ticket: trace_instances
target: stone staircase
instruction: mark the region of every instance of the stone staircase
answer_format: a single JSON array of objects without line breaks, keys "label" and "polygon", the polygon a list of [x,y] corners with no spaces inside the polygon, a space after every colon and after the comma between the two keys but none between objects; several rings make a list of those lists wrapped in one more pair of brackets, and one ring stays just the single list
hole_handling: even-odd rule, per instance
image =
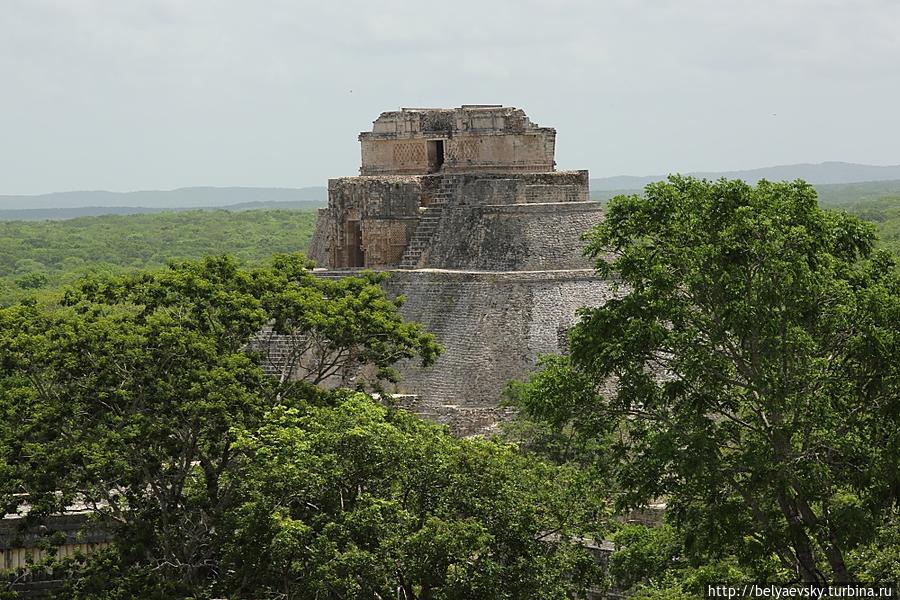
[{"label": "stone staircase", "polygon": [[413,269],[417,267],[423,253],[430,244],[438,228],[444,207],[451,201],[454,188],[457,184],[457,178],[452,176],[444,176],[441,181],[437,192],[434,196],[431,204],[426,207],[420,209],[420,217],[416,228],[402,257],[399,267],[403,269]]}]

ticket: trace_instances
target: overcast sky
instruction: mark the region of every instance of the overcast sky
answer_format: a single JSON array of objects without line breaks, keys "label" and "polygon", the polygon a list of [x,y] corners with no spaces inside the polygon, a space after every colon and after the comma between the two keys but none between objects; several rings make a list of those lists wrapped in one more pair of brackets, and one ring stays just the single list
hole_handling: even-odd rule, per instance
[{"label": "overcast sky", "polygon": [[560,168],[590,168],[592,176],[660,174],[673,171],[744,169],[788,163],[839,160],[877,164],[900,164],[900,3],[896,0],[540,0],[414,0],[0,0],[0,195],[91,189],[122,191],[202,185],[286,187],[324,185],[328,177],[357,174],[359,156],[357,137],[383,111],[405,106],[457,106],[464,103],[499,103],[522,107],[536,124],[557,128],[557,161]]}]

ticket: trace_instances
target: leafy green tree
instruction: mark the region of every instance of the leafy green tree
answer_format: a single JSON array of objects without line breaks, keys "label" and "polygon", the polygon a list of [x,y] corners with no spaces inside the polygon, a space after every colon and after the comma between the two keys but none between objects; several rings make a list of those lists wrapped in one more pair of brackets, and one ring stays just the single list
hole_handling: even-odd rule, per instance
[{"label": "leafy green tree", "polygon": [[[432,362],[440,349],[430,335],[399,318],[399,301],[386,298],[374,273],[339,281],[313,277],[303,256],[276,256],[268,266],[242,270],[233,259],[219,257],[176,263],[161,271],[83,280],[55,304],[22,303],[0,310],[0,489],[7,512],[28,500],[32,525],[74,503],[91,509],[95,523],[113,533],[114,545],[86,559],[55,566],[75,574],[63,594],[73,600],[204,598],[386,598],[425,599],[569,597],[598,582],[598,565],[580,539],[596,532],[606,517],[605,504],[586,502],[581,469],[561,468],[518,454],[514,447],[493,442],[455,439],[445,429],[383,406],[361,392],[323,390],[313,385],[330,374],[369,368],[368,382],[395,377],[389,365],[402,357]],[[258,332],[266,327],[295,341],[301,349],[293,355],[300,365],[289,374],[264,375]]]},{"label": "leafy green tree", "polygon": [[15,279],[15,284],[22,289],[34,289],[43,287],[48,284],[48,279],[47,275],[41,272],[35,272],[37,271],[27,273]]},{"label": "leafy green tree", "polygon": [[620,589],[629,590],[640,584],[657,587],[665,583],[669,573],[678,566],[678,561],[683,555],[681,541],[672,527],[667,525],[652,527],[641,525],[627,525],[616,532],[612,539],[617,549],[610,559],[610,575]]},{"label": "leafy green tree", "polygon": [[[534,415],[566,415],[588,436],[600,431],[621,431],[611,448],[622,461],[619,471],[623,507],[666,498],[669,518],[684,534],[685,552],[704,565],[732,555],[756,574],[772,573],[772,561],[804,582],[850,579],[846,553],[869,539],[889,506],[900,501],[900,290],[895,262],[884,252],[874,250],[874,228],[846,214],[818,209],[814,190],[807,183],[760,183],[755,188],[739,181],[707,182],[681,176],[648,186],[643,194],[612,199],[605,221],[590,232],[588,252],[597,260],[598,273],[618,284],[618,297],[599,308],[585,309],[571,337],[571,363],[555,366],[563,383],[550,385],[539,375],[523,408]],[[565,388],[588,377],[595,393]],[[614,381],[617,393],[601,395],[596,390]]]},{"label": "leafy green tree", "polygon": [[875,582],[889,582],[900,583],[900,511],[895,510],[876,531],[872,540],[865,544],[854,549],[848,562],[852,564],[857,577],[860,581]]},{"label": "leafy green tree", "polygon": [[338,286],[308,275],[309,263],[300,256],[280,256],[271,266],[243,271],[228,257],[173,264],[166,270],[124,277],[87,280],[68,293],[59,309],[46,310],[31,302],[0,310],[0,411],[5,417],[0,456],[6,511],[13,511],[25,496],[31,505],[30,520],[35,521],[75,503],[87,505],[104,525],[117,529],[122,562],[144,565],[187,591],[212,576],[223,514],[235,504],[235,477],[224,478],[239,457],[235,442],[239,432],[257,428],[269,408],[284,394],[303,387],[303,382],[267,379],[249,342],[268,323],[297,325],[283,332],[301,336],[319,325],[303,321],[303,315],[322,313],[321,303],[350,303],[345,296],[364,292],[370,300],[369,310],[345,315],[345,326],[367,332],[339,343],[355,360],[381,364],[403,357],[419,356],[427,363],[433,361],[439,348],[417,325],[402,323],[395,303],[388,301],[375,283]]},{"label": "leafy green tree", "polygon": [[598,564],[573,536],[584,531],[586,521],[593,524],[597,516],[578,509],[586,504],[576,496],[578,471],[554,468],[516,453],[512,447],[484,441],[454,439],[445,430],[400,411],[390,411],[360,394],[340,394],[323,405],[275,409],[267,415],[264,426],[239,440],[247,458],[247,468],[241,471],[243,505],[231,514],[227,587],[243,597],[326,598],[498,598],[561,598],[580,591],[599,580]]},{"label": "leafy green tree", "polygon": [[[270,319],[272,335],[262,335],[263,348],[280,350],[280,356],[269,356],[269,363],[277,369],[281,384],[299,379],[314,385],[337,379],[346,384],[351,381],[359,385],[380,381],[397,381],[397,373],[391,366],[397,361],[418,354],[428,365],[435,361],[439,348],[431,336],[415,336],[420,326],[403,322],[397,310],[405,300],[401,297],[390,299],[385,296],[380,285],[386,278],[386,274],[367,271],[356,276],[337,279],[316,277],[310,271],[311,263],[299,260],[294,256],[276,256],[273,260],[273,269],[267,281],[258,280],[253,283],[261,288],[262,305]],[[396,344],[397,339],[410,340],[409,344]],[[368,373],[359,371],[364,366],[369,367]]]},{"label": "leafy green tree", "polygon": [[617,549],[610,558],[609,575],[614,588],[634,598],[706,598],[708,586],[725,583],[737,585],[754,581],[747,570],[739,567],[732,557],[699,565],[690,562],[684,551],[684,536],[675,528],[666,524],[658,524],[653,526],[628,524],[622,527],[611,537]]},{"label": "leafy green tree", "polygon": [[[42,272],[46,270],[46,266],[41,262],[30,257],[28,258],[22,258],[15,261],[14,268],[14,272],[18,274],[24,274],[36,272]],[[28,246],[33,248],[35,246],[29,245]]]}]

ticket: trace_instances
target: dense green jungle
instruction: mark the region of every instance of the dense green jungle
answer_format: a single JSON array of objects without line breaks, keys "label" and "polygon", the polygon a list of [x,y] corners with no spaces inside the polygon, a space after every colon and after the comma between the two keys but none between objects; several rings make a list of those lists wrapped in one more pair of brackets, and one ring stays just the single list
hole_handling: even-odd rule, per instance
[{"label": "dense green jungle", "polygon": [[163,266],[167,261],[229,253],[245,264],[258,265],[276,253],[305,251],[311,239],[316,217],[316,210],[262,210],[243,211],[214,210],[86,217],[64,220],[0,222],[0,304],[43,293],[87,274],[118,273]]}]

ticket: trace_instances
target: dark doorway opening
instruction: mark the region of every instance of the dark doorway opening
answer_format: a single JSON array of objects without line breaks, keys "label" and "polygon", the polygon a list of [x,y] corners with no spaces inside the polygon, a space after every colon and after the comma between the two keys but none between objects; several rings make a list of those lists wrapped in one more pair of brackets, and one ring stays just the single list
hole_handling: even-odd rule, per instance
[{"label": "dark doorway opening", "polygon": [[364,267],[364,251],[362,243],[362,236],[360,222],[359,220],[347,220],[346,225],[347,261],[346,267]]},{"label": "dark doorway opening", "polygon": [[429,172],[436,172],[440,170],[444,162],[444,144],[443,140],[429,140],[427,143],[427,152]]}]

